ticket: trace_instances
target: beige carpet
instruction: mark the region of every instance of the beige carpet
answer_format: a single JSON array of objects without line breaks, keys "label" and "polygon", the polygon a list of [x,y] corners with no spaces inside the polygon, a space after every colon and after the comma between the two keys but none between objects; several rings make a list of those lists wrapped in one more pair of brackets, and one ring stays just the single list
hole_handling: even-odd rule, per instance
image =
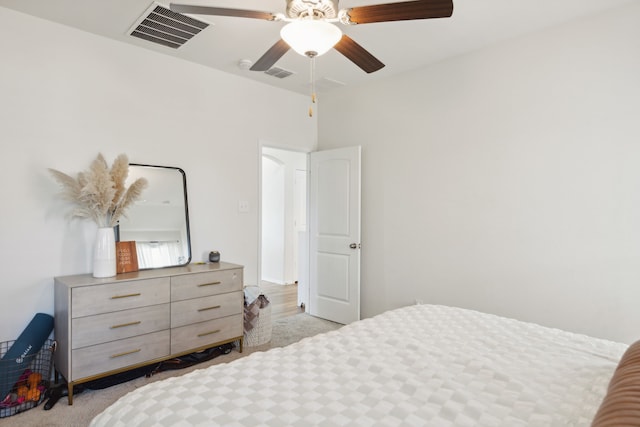
[{"label": "beige carpet", "polygon": [[0,427],[10,426],[31,427],[49,426],[72,427],[83,427],[88,426],[92,418],[125,394],[148,383],[169,377],[182,375],[197,369],[201,369],[214,364],[224,363],[247,355],[257,351],[265,351],[271,348],[285,346],[303,338],[339,328],[342,325],[321,319],[303,313],[273,321],[272,339],[269,343],[254,347],[246,347],[241,355],[236,349],[230,353],[192,367],[179,370],[161,372],[149,378],[140,378],[101,390],[87,390],[74,396],[74,405],[68,406],[66,397],[61,398],[53,408],[47,411],[43,410],[44,403],[25,412],[6,418],[0,419]]}]

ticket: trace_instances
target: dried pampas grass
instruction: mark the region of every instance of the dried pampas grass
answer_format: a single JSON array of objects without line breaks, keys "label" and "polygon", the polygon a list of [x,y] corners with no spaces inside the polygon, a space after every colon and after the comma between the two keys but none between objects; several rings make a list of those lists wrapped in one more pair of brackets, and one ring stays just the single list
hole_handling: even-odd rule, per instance
[{"label": "dried pampas grass", "polygon": [[70,213],[70,217],[87,218],[91,219],[100,227],[113,227],[131,204],[140,197],[141,193],[148,183],[145,178],[139,178],[127,188],[125,187],[129,165],[127,155],[121,154],[115,159],[111,169],[103,157],[100,153],[92,163],[88,171],[78,173],[77,179],[55,169],[49,169],[53,177],[62,187],[61,195],[67,200],[73,202],[76,206]]}]

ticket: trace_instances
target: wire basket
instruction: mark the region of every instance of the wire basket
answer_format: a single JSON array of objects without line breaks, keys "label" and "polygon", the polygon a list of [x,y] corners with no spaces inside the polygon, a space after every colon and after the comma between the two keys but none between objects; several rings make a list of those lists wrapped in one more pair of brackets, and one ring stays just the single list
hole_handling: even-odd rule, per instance
[{"label": "wire basket", "polygon": [[271,310],[271,304],[269,304],[259,310],[259,314],[257,323],[254,328],[244,334],[244,342],[247,347],[257,346],[269,342],[271,339],[272,333]]},{"label": "wire basket", "polygon": [[[6,388],[10,387],[11,391],[8,396],[0,396],[0,419],[23,412],[36,406],[44,401],[46,392],[50,386],[53,361],[53,355],[56,346],[54,340],[47,339],[39,352],[26,356],[28,364],[18,372],[15,361],[6,361],[0,360],[0,370],[3,374],[0,378],[0,385],[4,380]],[[0,342],[0,359],[6,354],[16,341]],[[13,384],[8,384],[9,378],[14,378],[19,375],[19,380]]]}]

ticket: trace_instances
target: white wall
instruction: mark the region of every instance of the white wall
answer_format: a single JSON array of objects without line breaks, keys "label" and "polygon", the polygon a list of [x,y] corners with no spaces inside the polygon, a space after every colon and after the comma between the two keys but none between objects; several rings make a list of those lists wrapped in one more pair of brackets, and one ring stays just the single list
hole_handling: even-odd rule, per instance
[{"label": "white wall", "polygon": [[[15,339],[36,312],[53,313],[53,276],[91,272],[91,253],[95,227],[90,223],[75,221],[70,223],[64,218],[65,206],[57,196],[59,188],[46,171],[49,166],[71,174],[86,169],[93,158],[101,151],[110,163],[120,153],[126,153],[132,162],[182,167],[186,171],[194,262],[204,260],[211,249],[220,250],[222,260],[245,265],[245,283],[257,285],[259,140],[264,139],[303,150],[313,150],[316,140],[316,121],[307,117],[307,98],[153,52],[120,43],[0,8],[0,38],[3,42],[0,72],[0,140],[4,164],[0,171],[0,197],[3,201],[0,225],[0,246],[2,278],[0,282],[0,341]],[[249,200],[250,212],[242,215],[238,210],[238,200]]]},{"label": "white wall", "polygon": [[285,255],[285,165],[273,157],[265,155],[263,150],[262,161],[262,167],[261,220],[261,257],[260,261],[261,271],[261,280],[284,285]]},{"label": "white wall", "polygon": [[421,299],[425,302],[467,307],[606,338],[629,342],[640,338],[640,133],[640,3],[626,8],[531,35],[368,86],[325,94],[319,107],[319,144],[321,149],[361,144],[363,165],[362,311],[365,317]]}]

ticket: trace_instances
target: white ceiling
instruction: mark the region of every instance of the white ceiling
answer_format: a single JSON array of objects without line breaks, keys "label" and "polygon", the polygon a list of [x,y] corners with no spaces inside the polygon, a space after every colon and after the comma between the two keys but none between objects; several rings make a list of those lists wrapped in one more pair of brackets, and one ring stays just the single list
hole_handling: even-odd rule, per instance
[{"label": "white ceiling", "polygon": [[[340,25],[342,30],[385,64],[383,69],[371,74],[365,73],[339,53],[333,50],[315,60],[320,93],[324,83],[337,82],[351,86],[408,71],[505,40],[573,20],[579,19],[630,3],[635,0],[454,0],[454,10],[452,18],[368,24],[347,27]],[[152,4],[152,0],[0,0],[2,6],[123,42],[195,62],[226,72],[257,80],[271,85],[306,94],[309,90],[310,69],[309,60],[291,50],[274,65],[296,73],[282,80],[262,73],[239,69],[238,62],[243,59],[256,60],[279,39],[279,31],[284,23],[242,18],[211,16],[194,16],[212,25],[177,50],[144,41],[128,35],[129,30]],[[171,0],[177,3],[194,4],[284,13],[285,0]],[[341,0],[339,8],[391,2],[383,0]],[[161,0],[156,2],[168,8],[169,1]]]}]

